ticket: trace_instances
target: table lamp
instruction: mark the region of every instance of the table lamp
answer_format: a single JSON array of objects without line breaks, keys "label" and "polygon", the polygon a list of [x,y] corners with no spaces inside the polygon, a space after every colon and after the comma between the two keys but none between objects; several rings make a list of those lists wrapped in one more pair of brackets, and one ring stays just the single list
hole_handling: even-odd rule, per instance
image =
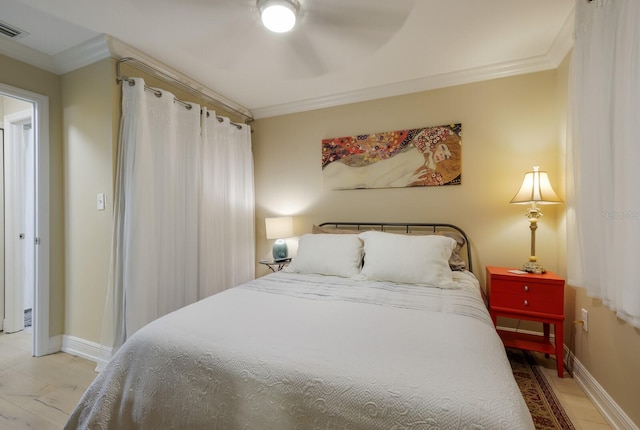
[{"label": "table lamp", "polygon": [[293,226],[292,217],[275,217],[271,218],[265,218],[266,234],[267,239],[276,239],[272,249],[273,259],[276,261],[283,260],[288,258],[288,250],[286,241],[284,239],[293,236]]},{"label": "table lamp", "polygon": [[534,166],[532,171],[526,173],[520,189],[510,202],[516,204],[532,204],[526,214],[530,222],[531,238],[531,254],[528,262],[521,267],[521,270],[532,273],[539,274],[545,273],[545,269],[540,264],[535,254],[535,233],[537,229],[538,219],[543,215],[537,204],[559,204],[563,201],[557,196],[550,183],[547,172],[539,170],[539,166]]}]

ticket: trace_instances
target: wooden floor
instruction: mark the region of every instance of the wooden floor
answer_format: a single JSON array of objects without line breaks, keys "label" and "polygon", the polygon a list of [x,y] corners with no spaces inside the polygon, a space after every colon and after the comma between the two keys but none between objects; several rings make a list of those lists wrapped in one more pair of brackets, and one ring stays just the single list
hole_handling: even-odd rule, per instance
[{"label": "wooden floor", "polygon": [[35,429],[40,430],[61,429],[84,391],[96,376],[95,363],[64,353],[59,353],[37,358],[31,357],[32,334],[24,331],[12,334],[0,333],[0,429]]},{"label": "wooden floor", "polygon": [[[33,429],[43,430],[61,429],[84,391],[96,376],[95,363],[64,353],[58,353],[43,357],[35,358],[31,357],[31,334],[26,331],[13,334],[0,333],[0,429],[12,430]],[[566,374],[564,379],[558,379],[554,360],[545,360],[541,354],[536,357],[577,430],[599,430],[611,428],[571,377]]]},{"label": "wooden floor", "polygon": [[545,359],[543,353],[533,353],[539,366],[542,368],[544,375],[551,384],[556,395],[570,418],[576,430],[608,430],[612,428],[571,376],[565,370],[563,379],[558,378],[556,362],[554,358]]}]

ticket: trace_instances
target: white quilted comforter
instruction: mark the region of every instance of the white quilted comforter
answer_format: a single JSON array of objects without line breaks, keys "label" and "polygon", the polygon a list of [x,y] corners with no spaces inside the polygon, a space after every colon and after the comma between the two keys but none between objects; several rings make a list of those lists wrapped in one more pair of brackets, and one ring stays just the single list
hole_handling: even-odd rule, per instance
[{"label": "white quilted comforter", "polygon": [[462,288],[451,290],[278,272],[203,300],[148,324],[129,339],[90,386],[66,424],[65,429],[384,429],[435,429],[512,430],[533,428],[531,417],[513,377],[506,355],[481,299],[477,282],[471,274],[455,272]]}]

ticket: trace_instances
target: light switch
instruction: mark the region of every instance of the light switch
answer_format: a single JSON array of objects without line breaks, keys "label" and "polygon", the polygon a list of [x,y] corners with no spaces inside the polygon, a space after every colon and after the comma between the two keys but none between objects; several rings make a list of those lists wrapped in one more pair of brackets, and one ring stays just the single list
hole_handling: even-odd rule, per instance
[{"label": "light switch", "polygon": [[97,196],[97,209],[100,210],[105,210],[106,201],[105,200],[105,194],[103,193],[98,193]]}]

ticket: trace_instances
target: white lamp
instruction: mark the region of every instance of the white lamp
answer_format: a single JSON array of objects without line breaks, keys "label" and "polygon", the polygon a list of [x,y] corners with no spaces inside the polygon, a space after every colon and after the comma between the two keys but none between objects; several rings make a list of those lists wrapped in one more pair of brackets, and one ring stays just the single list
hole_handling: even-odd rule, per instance
[{"label": "white lamp", "polygon": [[296,18],[298,10],[298,4],[297,0],[258,0],[258,7],[260,11],[263,25],[272,32],[283,33],[292,30],[296,23]]},{"label": "white lamp", "polygon": [[284,239],[293,236],[293,226],[292,217],[276,217],[272,218],[265,218],[266,232],[267,239],[276,239],[272,251],[274,260],[277,261],[283,260],[288,258],[288,250],[286,241]]},{"label": "white lamp", "polygon": [[538,219],[543,215],[537,204],[559,204],[563,201],[557,196],[550,183],[547,172],[539,170],[539,166],[534,166],[532,171],[526,173],[522,185],[517,193],[510,202],[516,204],[532,204],[526,214],[530,222],[531,238],[531,254],[528,262],[523,265],[521,269],[527,272],[539,274],[544,273],[545,269],[539,264],[535,255],[535,232],[537,228]]}]

